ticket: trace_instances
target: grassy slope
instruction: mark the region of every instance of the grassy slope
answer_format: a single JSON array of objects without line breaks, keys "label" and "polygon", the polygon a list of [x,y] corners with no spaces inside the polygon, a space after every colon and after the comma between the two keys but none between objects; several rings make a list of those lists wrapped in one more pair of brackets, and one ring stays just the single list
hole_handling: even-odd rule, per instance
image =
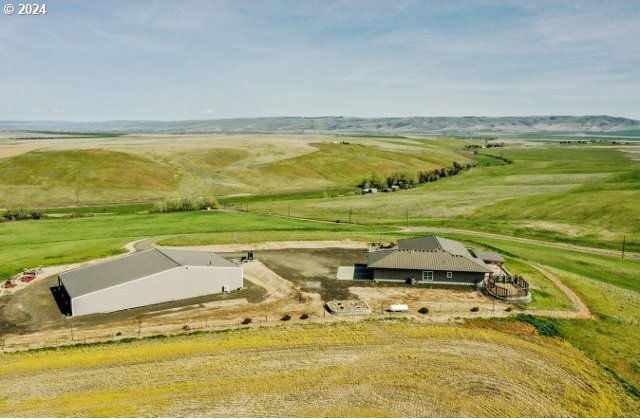
[{"label": "grassy slope", "polygon": [[640,169],[628,160],[627,156],[615,150],[567,148],[559,150],[510,150],[506,155],[532,170],[543,171],[548,174],[562,176],[570,174],[577,178],[587,173],[596,174],[606,174],[603,178],[595,178],[561,194],[554,193],[538,196],[517,198],[479,209],[472,215],[484,219],[519,220],[523,219],[544,220],[571,223],[581,220],[588,225],[595,225],[613,230],[620,226],[628,226],[631,233],[640,233],[640,226],[637,222],[640,217]]},{"label": "grassy slope", "polygon": [[277,191],[331,188],[339,186],[353,186],[365,177],[375,172],[385,175],[398,171],[406,171],[414,174],[419,170],[426,170],[451,165],[454,160],[464,161],[463,157],[455,155],[450,148],[432,144],[425,148],[411,151],[391,150],[387,148],[357,144],[311,143],[319,150],[307,154],[250,167],[240,172],[233,174],[249,185],[260,185],[262,191],[271,192]]},{"label": "grassy slope", "polygon": [[294,156],[274,139],[272,143],[256,145],[256,150],[249,144],[238,145],[244,148],[217,148],[214,141],[207,148],[182,148],[177,152],[169,145],[159,145],[157,150],[142,148],[126,152],[96,149],[90,150],[35,151],[4,159],[0,169],[0,206],[26,205],[81,202],[86,204],[127,199],[169,198],[181,196],[206,196],[245,193],[257,194],[320,191],[331,189],[353,188],[362,178],[376,172],[384,175],[397,171],[415,172],[451,165],[454,160],[464,162],[465,158],[455,153],[445,141],[424,142],[408,140],[401,141],[344,137],[339,140],[358,141],[351,144],[340,144],[336,141],[310,144],[313,151]]},{"label": "grassy slope", "polygon": [[513,149],[501,151],[516,162],[511,165],[491,165],[477,168],[454,177],[399,193],[341,197],[328,200],[323,198],[280,200],[254,204],[254,209],[287,215],[290,207],[292,215],[331,220],[346,219],[351,209],[353,220],[360,223],[392,223],[405,224],[408,210],[411,225],[441,225],[555,240],[567,241],[599,247],[619,247],[623,235],[627,235],[628,249],[640,250],[640,179],[638,165],[621,152],[614,149],[552,147]]},{"label": "grassy slope", "polygon": [[[376,322],[296,325],[143,341],[125,345],[120,344],[3,355],[1,377],[5,391],[0,399],[0,415],[10,416],[396,416],[636,416],[640,406],[614,381],[577,350],[559,340],[534,336],[517,337],[497,331],[451,327],[437,327],[406,322]],[[30,376],[29,392],[24,389],[24,376]],[[81,382],[82,386],[69,386],[71,382]]]},{"label": "grassy slope", "polygon": [[68,202],[83,201],[131,198],[139,199],[150,196],[159,196],[174,189],[177,184],[177,173],[169,166],[133,154],[97,149],[95,150],[35,151],[4,159],[0,163],[0,205],[27,205],[32,202],[38,203],[56,201]]}]

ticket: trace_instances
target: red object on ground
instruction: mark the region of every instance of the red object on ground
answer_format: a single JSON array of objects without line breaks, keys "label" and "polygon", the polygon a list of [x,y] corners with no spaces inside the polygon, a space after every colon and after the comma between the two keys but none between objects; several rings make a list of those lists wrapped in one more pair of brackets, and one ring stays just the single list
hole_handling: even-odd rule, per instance
[{"label": "red object on ground", "polygon": [[23,275],[20,279],[22,282],[27,283],[35,279],[35,276],[33,275]]},{"label": "red object on ground", "polygon": [[6,281],[4,285],[4,288],[12,288],[16,287],[16,284],[15,284],[10,281]]}]

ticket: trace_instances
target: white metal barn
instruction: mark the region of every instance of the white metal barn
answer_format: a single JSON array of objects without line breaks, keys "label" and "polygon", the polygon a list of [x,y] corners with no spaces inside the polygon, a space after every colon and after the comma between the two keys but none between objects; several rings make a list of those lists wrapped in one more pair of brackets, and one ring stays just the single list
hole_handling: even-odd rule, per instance
[{"label": "white metal barn", "polygon": [[68,312],[73,316],[111,312],[165,302],[201,296],[239,289],[243,287],[243,271],[241,267],[211,252],[154,248],[91,266],[79,268],[62,273],[58,276],[61,293]]}]

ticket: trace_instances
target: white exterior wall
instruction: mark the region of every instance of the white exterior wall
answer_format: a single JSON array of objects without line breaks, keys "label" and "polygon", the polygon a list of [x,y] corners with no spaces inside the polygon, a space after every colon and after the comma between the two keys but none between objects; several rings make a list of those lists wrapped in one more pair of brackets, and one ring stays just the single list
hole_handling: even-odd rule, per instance
[{"label": "white exterior wall", "polygon": [[232,291],[243,287],[243,272],[241,267],[219,267],[181,266],[169,270],[85,295],[73,298],[71,302],[72,316],[117,311],[137,307],[212,294],[221,293],[224,285]]}]

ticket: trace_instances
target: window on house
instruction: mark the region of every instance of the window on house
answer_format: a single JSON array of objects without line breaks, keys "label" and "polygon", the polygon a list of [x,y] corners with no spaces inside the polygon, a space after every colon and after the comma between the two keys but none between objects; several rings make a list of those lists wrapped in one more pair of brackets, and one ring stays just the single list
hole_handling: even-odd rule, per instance
[{"label": "window on house", "polygon": [[425,281],[433,281],[433,271],[423,271],[422,274],[422,280]]},{"label": "window on house", "polygon": [[451,272],[447,272],[446,276],[449,280],[450,279],[453,277],[453,273]]}]

